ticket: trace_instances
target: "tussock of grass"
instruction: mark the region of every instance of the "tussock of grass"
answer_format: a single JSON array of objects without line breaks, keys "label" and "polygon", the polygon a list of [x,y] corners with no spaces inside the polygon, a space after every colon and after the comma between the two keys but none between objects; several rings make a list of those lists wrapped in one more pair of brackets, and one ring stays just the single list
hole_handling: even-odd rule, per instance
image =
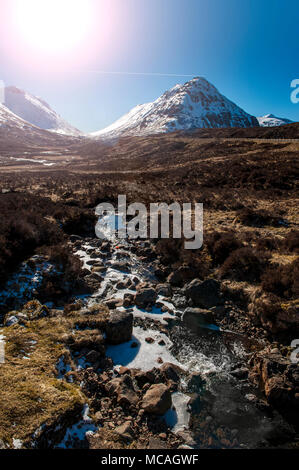
[{"label": "tussock of grass", "polygon": [[[24,448],[32,446],[34,440],[38,447],[46,446],[49,440],[53,445],[63,438],[66,428],[78,420],[84,403],[88,401],[81,391],[78,384],[64,381],[57,378],[58,374],[56,366],[60,358],[64,355],[64,360],[74,372],[76,369],[66,340],[71,336],[79,348],[85,344],[79,344],[85,331],[76,330],[76,324],[80,321],[82,316],[87,322],[92,319],[102,326],[108,315],[106,307],[97,306],[96,313],[90,313],[71,312],[67,315],[61,312],[51,312],[53,316],[25,322],[25,326],[16,325],[4,328],[0,331],[6,337],[5,358],[5,363],[0,365],[0,437],[7,445],[12,446],[13,439],[18,439],[22,441]],[[102,348],[103,338],[99,329],[93,332]]]}]

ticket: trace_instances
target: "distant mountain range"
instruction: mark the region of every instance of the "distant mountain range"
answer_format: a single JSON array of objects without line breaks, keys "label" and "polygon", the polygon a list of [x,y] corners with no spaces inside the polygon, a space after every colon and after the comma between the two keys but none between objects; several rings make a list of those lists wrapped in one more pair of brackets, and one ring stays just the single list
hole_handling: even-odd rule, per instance
[{"label": "distant mountain range", "polygon": [[[206,129],[268,127],[274,127],[292,123],[289,119],[279,118],[271,114],[256,118],[245,111],[224,96],[210,83],[206,79],[197,77],[182,85],[178,85],[167,91],[155,101],[137,106],[110,126],[102,130],[89,134],[93,138],[107,140],[116,139],[122,136],[144,136],[171,132],[179,130]],[[65,136],[73,136],[77,137],[84,136],[84,133],[72,126],[54,111],[44,100],[16,87],[5,87],[5,104],[0,106],[0,129],[6,128],[10,130],[30,132],[35,135],[40,130],[45,130]]]}]

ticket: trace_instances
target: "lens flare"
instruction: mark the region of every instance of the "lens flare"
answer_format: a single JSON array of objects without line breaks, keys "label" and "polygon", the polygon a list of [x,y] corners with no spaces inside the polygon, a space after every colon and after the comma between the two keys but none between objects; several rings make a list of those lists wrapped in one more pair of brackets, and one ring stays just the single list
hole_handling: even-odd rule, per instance
[{"label": "lens flare", "polygon": [[74,48],[84,41],[87,37],[92,25],[93,16],[92,1],[88,0],[17,0],[15,15],[20,36],[20,39],[28,45],[37,49],[52,53],[62,53]]}]

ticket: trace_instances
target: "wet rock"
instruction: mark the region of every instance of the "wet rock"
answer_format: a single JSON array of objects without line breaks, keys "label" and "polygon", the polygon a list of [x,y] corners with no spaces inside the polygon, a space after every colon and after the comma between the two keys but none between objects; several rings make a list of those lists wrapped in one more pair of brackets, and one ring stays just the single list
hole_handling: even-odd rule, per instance
[{"label": "wet rock", "polygon": [[116,310],[111,312],[109,320],[106,327],[106,334],[107,342],[111,344],[120,344],[131,340],[132,336],[133,328],[133,316],[131,313],[119,311],[120,310]]},{"label": "wet rock", "polygon": [[190,393],[199,393],[202,389],[205,383],[205,382],[200,374],[201,373],[195,372],[191,374],[187,380],[187,391]]},{"label": "wet rock", "polygon": [[232,371],[231,370],[231,375],[237,379],[242,380],[246,379],[248,376],[248,369],[244,367],[242,368],[238,368]]},{"label": "wet rock", "polygon": [[195,333],[197,333],[201,328],[203,326],[214,323],[214,319],[212,314],[211,311],[198,308],[187,308],[184,313],[182,317],[182,321],[184,325],[185,326],[190,329]]},{"label": "wet rock", "polygon": [[150,414],[161,415],[165,414],[167,410],[171,408],[172,404],[171,394],[168,388],[163,384],[154,384],[148,390],[143,398],[141,407],[146,412]]},{"label": "wet rock", "polygon": [[140,307],[144,308],[155,304],[157,299],[157,294],[154,288],[140,288],[142,289],[138,290],[136,294],[134,299],[135,303],[138,307]]},{"label": "wet rock", "polygon": [[210,308],[220,304],[221,303],[220,284],[217,280],[210,279],[203,281],[198,280],[200,279],[194,279],[191,283],[184,287],[185,295],[193,301],[194,305],[199,307],[206,308]]},{"label": "wet rock", "polygon": [[176,383],[178,383],[180,380],[179,374],[184,371],[181,368],[173,364],[169,363],[165,363],[161,368],[161,372],[166,378],[167,379],[171,380]]},{"label": "wet rock", "polygon": [[[201,410],[201,399],[199,394],[197,393],[193,393],[190,398],[189,402],[188,403],[188,410],[191,414],[192,415],[199,414]],[[208,423],[209,422],[206,418],[206,422]]]}]

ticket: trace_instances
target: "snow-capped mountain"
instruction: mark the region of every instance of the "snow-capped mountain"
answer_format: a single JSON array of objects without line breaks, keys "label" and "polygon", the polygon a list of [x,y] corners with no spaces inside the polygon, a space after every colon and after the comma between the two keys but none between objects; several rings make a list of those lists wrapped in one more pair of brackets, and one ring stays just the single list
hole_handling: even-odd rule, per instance
[{"label": "snow-capped mountain", "polygon": [[68,123],[54,111],[53,111],[48,104],[41,99],[15,87],[5,87],[5,106],[15,114],[24,120],[42,129],[66,135],[75,135],[77,136],[82,134],[79,130],[72,126]]},{"label": "snow-capped mountain", "polygon": [[257,119],[250,115],[224,96],[220,94],[218,90],[204,78],[195,78],[183,85],[177,85],[165,93],[154,102],[137,106],[110,126],[100,131],[91,134],[92,136],[100,138],[116,138],[121,136],[136,135],[147,135],[171,132],[177,130],[186,130],[196,128],[248,127],[259,126]]},{"label": "snow-capped mountain", "polygon": [[0,128],[15,129],[30,130],[34,127],[32,125],[13,113],[14,112],[10,111],[7,107],[0,103]]},{"label": "snow-capped mountain", "polygon": [[280,126],[288,124],[291,124],[293,121],[290,120],[285,118],[281,118],[277,117],[272,114],[268,114],[266,115],[261,117],[257,117],[258,122],[261,127],[273,127]]}]

